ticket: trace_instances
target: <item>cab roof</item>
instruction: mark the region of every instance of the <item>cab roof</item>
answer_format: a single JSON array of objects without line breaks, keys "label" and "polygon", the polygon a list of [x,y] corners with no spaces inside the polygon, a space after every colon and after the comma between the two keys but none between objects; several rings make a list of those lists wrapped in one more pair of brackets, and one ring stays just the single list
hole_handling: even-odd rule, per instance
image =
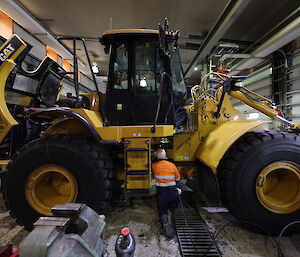
[{"label": "cab roof", "polygon": [[120,29],[116,30],[109,30],[104,32],[103,35],[104,36],[119,34],[125,35],[128,34],[158,34],[159,32],[158,30],[148,29]]},{"label": "cab roof", "polygon": [[[109,46],[116,40],[132,37],[138,37],[145,36],[155,38],[158,40],[159,32],[159,30],[149,29],[120,29],[116,30],[111,30],[105,31],[101,37],[99,37],[99,40],[101,44],[105,46],[105,50],[104,48],[105,53],[109,53]],[[166,36],[171,36],[171,32],[166,32]]]},{"label": "cab roof", "polygon": [[137,36],[141,36],[145,35],[152,37],[158,37],[159,32],[158,30],[146,29],[119,29],[117,30],[112,30],[106,31],[104,32],[102,37],[99,37],[100,43],[105,46],[105,53],[108,53],[108,47],[116,40],[121,37],[121,38],[128,37]]}]

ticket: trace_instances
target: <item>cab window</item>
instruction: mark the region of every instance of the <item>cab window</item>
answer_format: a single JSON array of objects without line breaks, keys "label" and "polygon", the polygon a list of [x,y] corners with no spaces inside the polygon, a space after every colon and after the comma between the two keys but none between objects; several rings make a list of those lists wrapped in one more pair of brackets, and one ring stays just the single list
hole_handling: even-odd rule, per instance
[{"label": "cab window", "polygon": [[135,46],[135,86],[136,92],[140,93],[150,91],[156,92],[156,49],[155,45],[156,45],[154,41],[148,41],[143,40],[135,42]]},{"label": "cab window", "polygon": [[178,106],[182,98],[186,93],[186,86],[184,80],[184,78],[180,61],[179,51],[175,51],[172,55],[171,60],[171,68],[172,82],[173,84],[175,105]]},{"label": "cab window", "polygon": [[114,69],[114,77],[113,88],[116,89],[128,89],[128,50],[124,43],[122,44],[117,47],[115,60],[113,65]]}]

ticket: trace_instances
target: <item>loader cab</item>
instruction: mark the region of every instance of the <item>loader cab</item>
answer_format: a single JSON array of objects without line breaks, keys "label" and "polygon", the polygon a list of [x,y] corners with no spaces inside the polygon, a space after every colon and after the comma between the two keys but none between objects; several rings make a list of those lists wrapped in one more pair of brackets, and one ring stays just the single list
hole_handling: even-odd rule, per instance
[{"label": "loader cab", "polygon": [[[154,30],[144,30],[127,30],[109,31],[105,33],[101,39],[101,43],[105,46],[106,52],[110,54],[110,60],[105,107],[104,105],[106,120],[108,125],[152,125],[156,116],[158,113],[157,124],[176,124],[176,112],[182,99],[186,92],[186,87],[184,83],[178,52],[174,52],[171,61],[164,56],[160,48],[158,31]],[[170,64],[171,63],[171,75],[170,72]]]}]

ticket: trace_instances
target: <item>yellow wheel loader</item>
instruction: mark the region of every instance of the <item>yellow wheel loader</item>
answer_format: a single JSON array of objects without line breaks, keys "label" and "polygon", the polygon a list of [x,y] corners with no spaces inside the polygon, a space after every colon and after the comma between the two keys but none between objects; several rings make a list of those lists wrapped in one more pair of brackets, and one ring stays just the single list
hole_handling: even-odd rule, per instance
[{"label": "yellow wheel loader", "polygon": [[[270,101],[239,85],[238,80],[224,74],[212,73],[205,76],[200,84],[192,88],[189,102],[177,47],[178,31],[170,32],[166,23],[159,26],[159,30],[136,29],[108,31],[99,39],[110,59],[106,94],[101,94],[93,74],[95,91],[79,95],[77,70],[76,42],[82,41],[85,49],[84,39],[76,38],[64,38],[60,40],[72,40],[74,48],[74,82],[77,94],[75,98],[58,99],[61,88],[60,82],[69,74],[48,58],[44,59],[35,71],[28,72],[21,67],[30,47],[22,39],[15,35],[0,48],[0,80],[0,134],[2,159],[3,176],[4,199],[12,215],[22,224],[29,228],[40,215],[51,215],[51,207],[68,202],[78,202],[85,203],[98,212],[103,212],[112,195],[113,183],[120,181],[124,183],[125,197],[147,196],[155,194],[155,186],[152,182],[151,168],[152,152],[159,147],[165,148],[184,176],[188,179],[198,173],[203,176],[204,172],[216,179],[223,203],[237,219],[262,226],[270,233],[276,233],[289,222],[299,219],[300,211],[300,139],[297,135],[300,126],[291,123],[279,115]],[[236,98],[273,119],[277,118],[288,124],[289,132],[278,132],[259,129],[271,121],[248,120],[231,103],[230,97]],[[212,186],[206,183],[204,189]]]}]

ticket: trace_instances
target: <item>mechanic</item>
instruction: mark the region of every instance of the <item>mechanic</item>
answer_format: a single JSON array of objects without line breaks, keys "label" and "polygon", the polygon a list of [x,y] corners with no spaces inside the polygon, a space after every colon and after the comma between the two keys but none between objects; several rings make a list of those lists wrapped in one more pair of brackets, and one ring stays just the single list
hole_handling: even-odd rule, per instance
[{"label": "mechanic", "polygon": [[166,227],[170,225],[170,222],[168,216],[168,210],[172,210],[176,208],[178,204],[178,197],[181,193],[181,189],[179,187],[180,175],[175,165],[171,162],[167,160],[166,150],[162,149],[158,149],[156,152],[157,161],[152,164],[152,171],[155,181],[157,192],[157,199],[158,215],[164,229],[166,231]]}]

